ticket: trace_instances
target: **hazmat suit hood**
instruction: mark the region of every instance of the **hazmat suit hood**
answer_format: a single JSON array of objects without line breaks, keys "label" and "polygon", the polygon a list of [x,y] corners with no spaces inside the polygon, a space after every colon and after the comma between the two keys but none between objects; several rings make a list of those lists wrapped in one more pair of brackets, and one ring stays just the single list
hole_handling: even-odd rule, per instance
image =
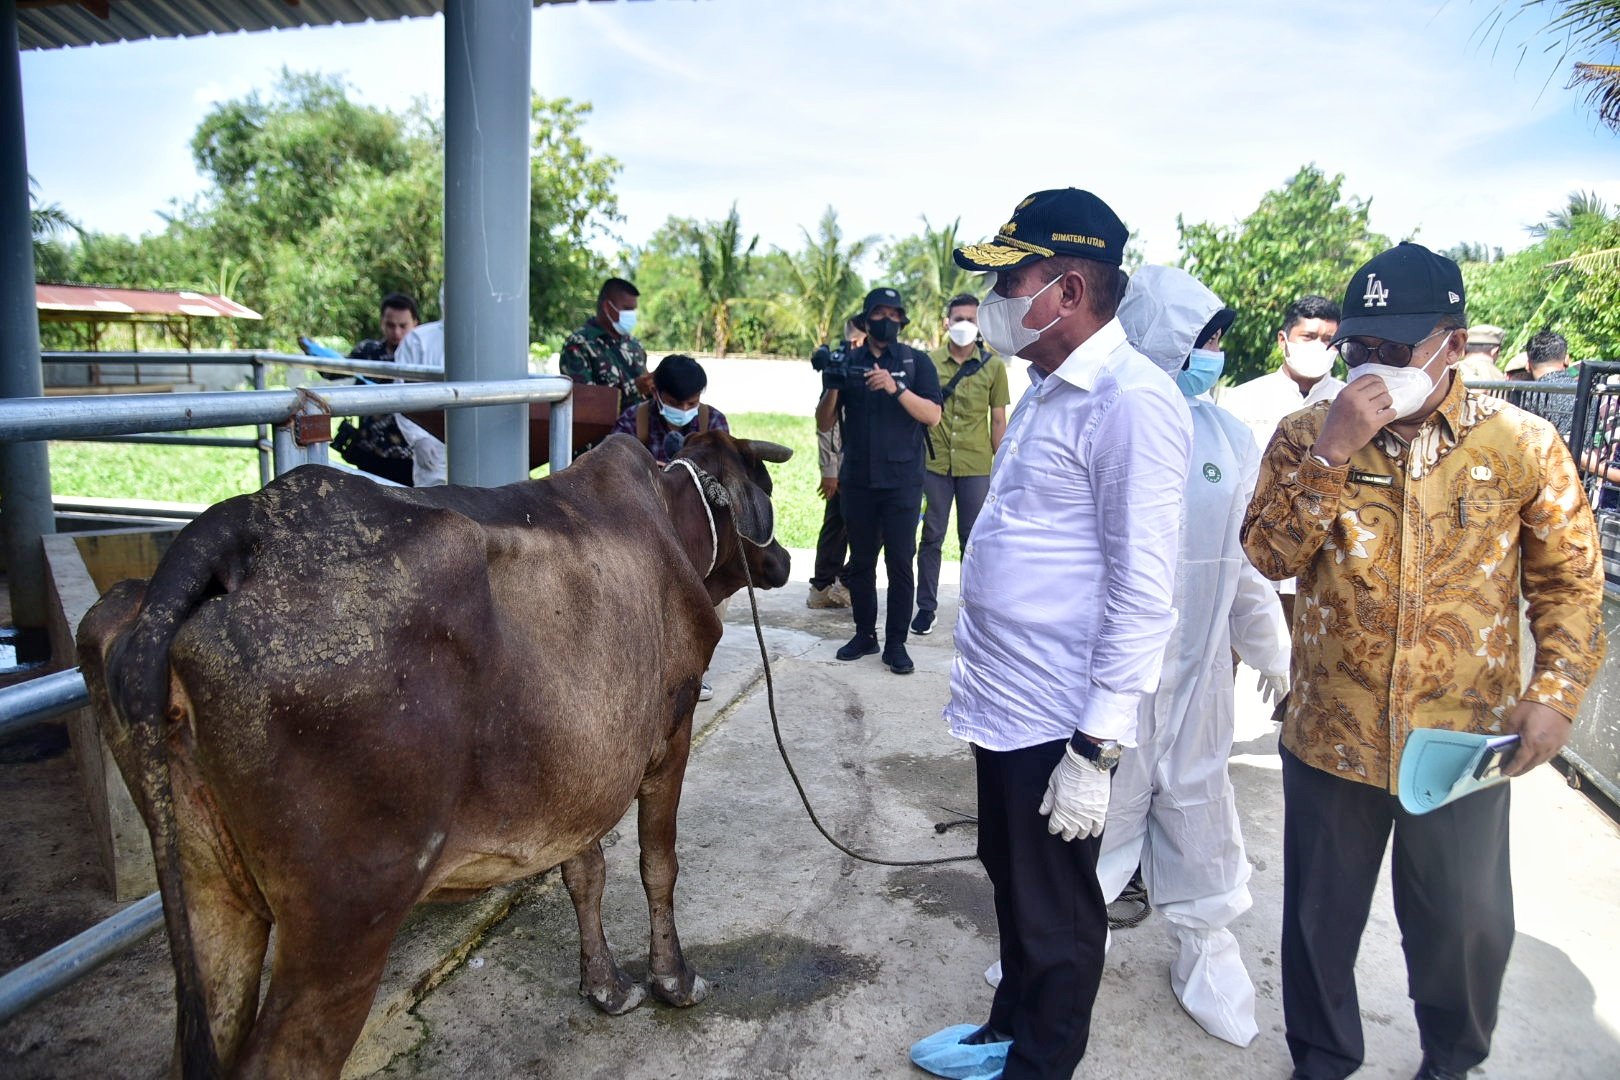
[{"label": "hazmat suit hood", "polygon": [[1132,276],[1117,314],[1130,344],[1172,377],[1179,371],[1195,346],[1198,335],[1224,306],[1220,298],[1186,271],[1169,266],[1150,265],[1139,268]]}]

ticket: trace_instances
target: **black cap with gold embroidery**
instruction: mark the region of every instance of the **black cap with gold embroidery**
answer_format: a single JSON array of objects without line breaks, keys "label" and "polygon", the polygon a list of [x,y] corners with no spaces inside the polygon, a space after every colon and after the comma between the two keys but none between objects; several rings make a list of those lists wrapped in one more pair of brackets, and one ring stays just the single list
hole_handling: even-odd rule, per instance
[{"label": "black cap with gold embroidery", "polygon": [[1080,257],[1117,266],[1121,264],[1129,234],[1124,224],[1108,205],[1092,193],[1074,188],[1039,191],[1020,201],[1009,221],[1001,226],[994,239],[956,249],[953,259],[965,269],[983,272],[1004,271],[1034,260],[1061,256]]}]

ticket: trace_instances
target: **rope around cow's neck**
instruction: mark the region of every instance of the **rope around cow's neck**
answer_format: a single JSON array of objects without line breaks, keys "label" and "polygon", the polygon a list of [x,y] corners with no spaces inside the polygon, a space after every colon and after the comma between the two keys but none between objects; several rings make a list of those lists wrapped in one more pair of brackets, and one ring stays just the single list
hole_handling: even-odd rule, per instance
[{"label": "rope around cow's neck", "polygon": [[708,569],[703,576],[705,580],[712,574],[718,555],[718,543],[715,521],[699,475],[699,471],[695,464],[685,458],[675,458],[663,468],[667,472],[676,465],[684,466],[692,480],[699,496],[699,500],[704,509],[711,539],[711,559]]},{"label": "rope around cow's neck", "polygon": [[[767,649],[763,636],[751,573],[745,553],[742,559],[754,627],[762,661],[767,693],[767,702],[777,748],[802,803],[813,825],[827,841],[841,852],[857,860],[877,865],[901,867],[935,865],[976,860],[976,855],[963,855],[915,860],[893,860],[864,855],[843,844],[824,827],[813,809],[804,787],[791,761],[781,733],[774,695],[774,683]],[[736,531],[735,514],[732,525]],[[745,539],[737,529],[739,539]]]}]

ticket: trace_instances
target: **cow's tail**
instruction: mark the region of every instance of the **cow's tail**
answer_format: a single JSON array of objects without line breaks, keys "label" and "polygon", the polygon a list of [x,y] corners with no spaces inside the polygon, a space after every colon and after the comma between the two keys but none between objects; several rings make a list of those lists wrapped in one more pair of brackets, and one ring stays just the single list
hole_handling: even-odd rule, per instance
[{"label": "cow's tail", "polygon": [[230,590],[241,577],[247,548],[235,523],[241,519],[222,504],[202,515],[173,545],[146,588],[144,600],[130,632],[113,641],[105,659],[108,707],[126,728],[144,802],[175,971],[179,1053],[183,1080],[202,1080],[223,1075],[210,1025],[208,1002],[188,915],[187,894],[167,746],[171,732],[187,719],[184,705],[170,699],[170,649],[185,620],[207,599]]}]

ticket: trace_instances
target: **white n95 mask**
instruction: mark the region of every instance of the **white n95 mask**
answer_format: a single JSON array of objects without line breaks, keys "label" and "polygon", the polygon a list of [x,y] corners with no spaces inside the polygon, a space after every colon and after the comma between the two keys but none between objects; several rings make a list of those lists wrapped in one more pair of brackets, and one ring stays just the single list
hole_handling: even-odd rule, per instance
[{"label": "white n95 mask", "polygon": [[1318,341],[1310,342],[1290,342],[1285,345],[1285,356],[1287,365],[1297,374],[1306,379],[1315,379],[1326,375],[1333,365],[1335,354],[1326,344]]},{"label": "white n95 mask", "polygon": [[979,335],[979,328],[974,322],[964,320],[953,324],[948,328],[947,333],[951,341],[959,347],[966,347],[974,343]]},{"label": "white n95 mask", "polygon": [[1054,278],[1033,295],[1011,298],[1004,297],[992,290],[981,303],[978,312],[979,332],[990,349],[1005,356],[1019,355],[1023,349],[1039,340],[1040,336],[1063,316],[1056,318],[1040,329],[1027,328],[1022,322],[1033,306],[1034,300],[1061,279],[1061,275]]},{"label": "white n95 mask", "polygon": [[1377,376],[1382,380],[1391,397],[1396,420],[1402,419],[1416,412],[1434,390],[1435,382],[1428,372],[1428,365],[1445,350],[1450,340],[1450,334],[1446,333],[1438,348],[1420,365],[1409,363],[1404,368],[1369,362],[1350,369],[1347,382],[1353,382],[1360,377]]}]

